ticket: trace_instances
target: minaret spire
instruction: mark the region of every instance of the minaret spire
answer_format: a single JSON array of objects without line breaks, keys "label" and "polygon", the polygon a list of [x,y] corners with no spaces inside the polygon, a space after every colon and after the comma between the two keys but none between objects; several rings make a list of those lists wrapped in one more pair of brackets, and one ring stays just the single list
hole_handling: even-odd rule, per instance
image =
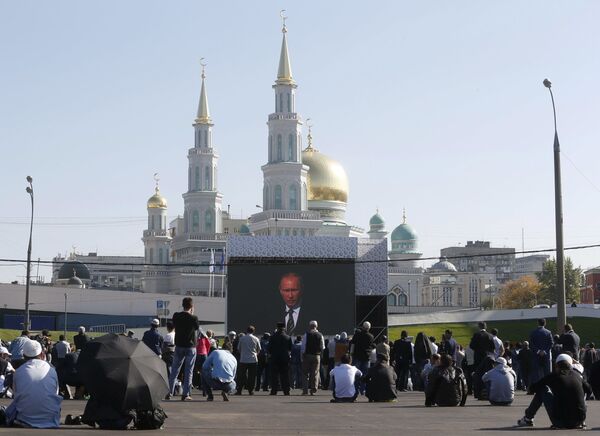
[{"label": "minaret spire", "polygon": [[204,58],[200,58],[200,63],[202,67],[202,71],[201,75],[202,81],[200,98],[196,120],[195,119],[196,123],[208,124],[212,122],[211,121],[206,90],[205,87],[205,68],[207,64],[203,62]]},{"label": "minaret spire", "polygon": [[283,35],[277,79],[276,83],[281,84],[293,84],[294,82],[292,74],[291,66],[289,58],[286,35],[287,29],[285,22],[287,18],[284,14],[286,10],[281,10],[280,15],[282,19],[282,33]]}]

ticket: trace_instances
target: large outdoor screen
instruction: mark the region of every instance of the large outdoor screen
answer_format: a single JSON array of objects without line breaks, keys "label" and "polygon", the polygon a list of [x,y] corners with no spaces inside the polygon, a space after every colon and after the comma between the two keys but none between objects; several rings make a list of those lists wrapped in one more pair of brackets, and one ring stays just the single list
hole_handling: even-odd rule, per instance
[{"label": "large outdoor screen", "polygon": [[288,264],[257,262],[252,263],[251,259],[244,258],[243,260],[230,259],[228,273],[227,330],[244,331],[248,325],[255,325],[258,334],[275,330],[277,322],[285,322],[287,333],[293,336],[304,334],[308,329],[309,321],[316,320],[322,333],[331,335],[345,331],[349,334],[353,332],[355,320],[355,287],[354,266],[352,262],[336,260]]}]

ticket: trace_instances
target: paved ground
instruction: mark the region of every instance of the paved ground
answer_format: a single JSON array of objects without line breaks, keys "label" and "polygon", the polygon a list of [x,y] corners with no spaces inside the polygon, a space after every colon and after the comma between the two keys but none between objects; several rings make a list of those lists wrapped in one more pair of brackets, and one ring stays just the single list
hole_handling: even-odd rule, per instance
[{"label": "paved ground", "polygon": [[[420,434],[438,431],[444,434],[497,434],[550,431],[547,415],[542,409],[536,418],[536,428],[517,429],[513,426],[521,416],[531,397],[519,393],[515,404],[510,407],[493,407],[484,402],[478,402],[470,397],[465,408],[424,408],[423,393],[403,393],[396,403],[367,403],[363,397],[353,404],[329,404],[330,395],[326,392],[319,392],[315,397],[295,395],[288,397],[279,396],[273,397],[261,392],[253,396],[234,396],[229,403],[224,403],[220,396],[215,396],[215,402],[207,403],[200,394],[195,394],[194,401],[184,403],[174,400],[162,404],[169,416],[163,431],[136,432],[136,434],[167,434],[171,435],[200,434],[268,435],[301,434],[317,435],[364,434],[372,436],[392,434]],[[600,401],[590,401],[588,405],[588,429],[600,430]],[[51,435],[90,435],[93,430],[85,426],[62,426],[60,430],[52,430]],[[63,419],[68,414],[78,414],[83,411],[84,401],[65,401],[63,405]],[[11,429],[0,429],[0,434],[14,435],[47,433],[39,430]],[[0,404],[7,405],[8,401],[0,399]]]}]

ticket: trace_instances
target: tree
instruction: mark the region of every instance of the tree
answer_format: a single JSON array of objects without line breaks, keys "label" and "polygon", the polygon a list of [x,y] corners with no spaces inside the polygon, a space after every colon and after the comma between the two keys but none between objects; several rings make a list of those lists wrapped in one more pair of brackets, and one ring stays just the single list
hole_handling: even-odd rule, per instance
[{"label": "tree", "polygon": [[[536,274],[542,288],[538,302],[543,302],[549,304],[553,304],[557,302],[557,269],[556,260],[553,258],[548,260],[544,263],[542,271]],[[565,283],[566,303],[580,301],[580,289],[582,282],[582,272],[581,268],[574,268],[572,261],[569,257],[565,257]]]},{"label": "tree", "polygon": [[537,304],[540,292],[542,287],[535,277],[530,274],[508,282],[502,287],[498,296],[499,300],[499,305],[504,309],[509,309],[530,308]]}]

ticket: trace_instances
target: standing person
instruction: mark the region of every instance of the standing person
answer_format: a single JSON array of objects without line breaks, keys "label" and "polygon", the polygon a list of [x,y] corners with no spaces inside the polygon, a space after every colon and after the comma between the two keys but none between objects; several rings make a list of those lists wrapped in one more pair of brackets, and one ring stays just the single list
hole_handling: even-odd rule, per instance
[{"label": "standing person", "polygon": [[84,345],[90,341],[90,337],[86,334],[86,330],[84,326],[80,326],[78,329],[78,334],[74,336],[74,340],[75,350],[79,350],[83,349]]},{"label": "standing person", "polygon": [[201,388],[203,385],[201,380],[202,376],[202,370],[204,362],[208,355],[211,348],[210,339],[208,335],[200,328],[198,331],[198,338],[196,344],[196,360],[194,366],[194,370],[192,380],[192,386],[202,389],[203,396],[206,396],[206,390]]},{"label": "standing person", "polygon": [[458,346],[455,339],[452,337],[453,333],[451,330],[447,329],[442,336],[442,340],[438,350],[438,354],[446,354],[450,355],[460,368],[460,364],[456,358],[456,354],[458,350]]},{"label": "standing person", "polygon": [[268,346],[268,353],[270,361],[271,385],[271,390],[270,395],[276,395],[279,387],[280,387],[285,396],[290,395],[290,387],[289,366],[292,347],[292,343],[291,339],[287,334],[285,330],[285,324],[282,322],[277,322],[277,329],[270,339]]},{"label": "standing person", "polygon": [[142,342],[152,350],[157,356],[161,357],[164,340],[158,331],[161,322],[157,319],[153,319],[150,326],[150,329],[146,331],[143,335]]},{"label": "standing person", "polygon": [[[369,359],[371,352],[374,348],[374,337],[369,331],[371,327],[370,322],[365,321],[360,330],[357,330],[350,342],[350,351],[352,355],[353,365],[357,367],[363,374],[367,373],[369,366]],[[359,390],[361,395],[365,395],[365,384],[361,380],[359,383]]]},{"label": "standing person", "polygon": [[290,372],[291,373],[290,378],[291,383],[294,389],[303,389],[302,362],[302,336],[298,335],[295,340],[292,346],[291,352],[290,367],[291,367]]},{"label": "standing person", "polygon": [[302,354],[303,386],[303,395],[307,395],[310,389],[310,395],[314,395],[317,391],[319,374],[320,360],[321,353],[324,348],[324,339],[322,334],[317,330],[318,326],[317,321],[309,321],[309,331],[304,334],[301,346]]},{"label": "standing person", "polygon": [[533,353],[532,370],[532,374],[531,383],[535,383],[547,375],[551,372],[551,349],[553,344],[553,340],[551,332],[545,328],[546,320],[541,317],[538,321],[538,327],[530,333],[530,346]]},{"label": "standing person", "polygon": [[174,326],[171,320],[166,323],[167,332],[163,338],[162,360],[164,361],[167,367],[167,374],[170,375],[170,371],[173,361],[175,346],[175,335]]},{"label": "standing person", "polygon": [[334,365],[338,365],[341,361],[341,357],[345,354],[347,354],[349,350],[349,343],[348,336],[346,332],[341,332],[339,336],[339,340],[336,340],[335,346],[334,361]]},{"label": "standing person", "polygon": [[327,371],[327,377],[326,384],[329,385],[330,379],[330,371],[334,368],[335,364],[335,354],[336,344],[340,339],[340,335],[336,334],[332,339],[330,339],[327,345],[328,352]]},{"label": "standing person", "polygon": [[496,359],[494,368],[486,372],[482,377],[482,381],[488,385],[488,400],[492,405],[501,406],[506,406],[512,404],[514,397],[514,393],[516,386],[516,373],[507,365],[507,361],[502,356]]},{"label": "standing person", "polygon": [[258,391],[262,390],[264,391],[268,391],[268,387],[270,380],[270,368],[269,361],[267,353],[268,348],[271,337],[270,333],[265,332],[260,339],[260,345],[261,349],[257,357],[258,358],[257,365],[256,385],[255,390]]},{"label": "standing person", "polygon": [[377,344],[375,348],[376,355],[382,354],[386,356],[387,357],[386,362],[389,362],[390,358],[390,352],[391,350],[387,336],[383,335],[382,335],[380,340]]},{"label": "standing person", "polygon": [[358,390],[356,386],[362,376],[361,371],[355,366],[351,365],[352,360],[351,356],[346,354],[347,355],[342,356],[340,365],[337,366],[330,372],[331,388],[333,396],[332,403],[349,402],[354,402],[359,394]]},{"label": "standing person", "polygon": [[65,365],[65,358],[67,354],[71,352],[71,348],[69,343],[65,340],[65,336],[61,334],[59,337],[59,341],[54,346],[54,355],[53,364],[57,373],[58,378],[59,382],[59,393],[66,399],[71,399],[71,393],[68,386],[65,382],[65,373],[64,369]]},{"label": "standing person", "polygon": [[485,322],[479,322],[478,325],[479,331],[474,334],[470,342],[470,347],[474,352],[474,368],[477,369],[481,363],[487,356],[489,352],[495,353],[495,343],[492,335],[486,331],[487,326]]},{"label": "standing person", "polygon": [[403,330],[401,333],[401,338],[394,342],[393,349],[395,365],[395,369],[397,376],[397,390],[404,392],[408,390],[408,381],[410,369],[413,359],[413,353],[411,341],[408,337],[407,331]]},{"label": "standing person", "polygon": [[521,377],[521,381],[523,390],[527,391],[531,383],[532,375],[532,368],[534,356],[529,346],[529,341],[523,341],[521,349],[518,356],[520,373]]},{"label": "standing person", "polygon": [[197,317],[193,315],[194,309],[193,301],[191,297],[185,297],[182,301],[183,312],[176,312],[173,316],[173,324],[175,328],[175,347],[173,361],[169,378],[169,388],[170,390],[165,399],[172,398],[176,379],[182,366],[184,367],[184,377],[181,401],[191,401],[190,390],[192,381],[192,377],[196,354],[197,331],[199,328],[199,322]]},{"label": "standing person", "polygon": [[212,349],[203,364],[202,369],[202,388],[207,394],[207,401],[213,401],[213,389],[220,389],[222,397],[224,401],[229,401],[228,394],[234,392],[236,388],[235,382],[237,367],[237,361],[230,351]]},{"label": "standing person", "polygon": [[12,356],[12,361],[14,362],[19,361],[23,359],[23,348],[29,339],[30,332],[28,330],[24,330],[21,332],[21,336],[18,337],[11,342],[9,347],[9,351]]},{"label": "standing person", "polygon": [[579,336],[575,333],[573,328],[571,324],[565,324],[564,328],[564,332],[559,338],[558,343],[562,345],[563,352],[571,352],[573,356],[577,356],[580,346],[580,340]]},{"label": "standing person", "polygon": [[466,380],[468,389],[468,395],[473,395],[473,376],[475,369],[475,362],[474,358],[475,354],[471,347],[468,345],[464,352],[465,356],[463,360],[461,368],[462,368],[465,375]]},{"label": "standing person", "polygon": [[584,368],[584,375],[586,380],[589,380],[591,368],[594,363],[600,359],[598,352],[595,348],[595,344],[592,342],[586,345],[586,349],[583,355],[582,363]]},{"label": "standing person", "polygon": [[591,394],[591,389],[578,373],[572,370],[572,358],[566,354],[562,354],[557,357],[555,371],[547,375],[531,386],[536,393],[525,412],[525,416],[517,422],[517,426],[534,426],[534,418],[540,407],[544,405],[552,424],[552,428],[559,429],[585,428],[586,411],[585,394]]},{"label": "standing person", "polygon": [[413,353],[415,364],[414,363],[413,373],[414,377],[411,376],[414,390],[424,391],[424,387],[421,376],[422,371],[431,358],[433,354],[430,340],[423,332],[419,332],[415,339]]},{"label": "standing person", "polygon": [[432,353],[433,354],[438,354],[438,348],[439,348],[436,342],[436,338],[434,336],[430,336],[429,339],[431,345]]},{"label": "standing person", "polygon": [[496,328],[492,328],[490,333],[491,333],[494,343],[494,355],[496,359],[503,356],[504,354],[504,347],[503,342],[498,336],[498,331]]},{"label": "standing person", "polygon": [[239,339],[238,350],[240,354],[238,377],[238,385],[236,395],[241,395],[244,387],[248,390],[248,395],[253,395],[256,379],[258,355],[261,350],[260,340],[254,335],[255,327],[251,325],[247,327],[246,334]]},{"label": "standing person", "polygon": [[29,340],[23,344],[22,350],[24,362],[14,373],[13,386],[14,399],[6,409],[0,407],[0,421],[5,421],[8,426],[16,425],[21,427],[40,428],[58,428],[60,424],[60,418],[62,398],[58,393],[59,388],[57,375],[55,369],[45,361],[45,356],[40,343],[33,340]]}]

